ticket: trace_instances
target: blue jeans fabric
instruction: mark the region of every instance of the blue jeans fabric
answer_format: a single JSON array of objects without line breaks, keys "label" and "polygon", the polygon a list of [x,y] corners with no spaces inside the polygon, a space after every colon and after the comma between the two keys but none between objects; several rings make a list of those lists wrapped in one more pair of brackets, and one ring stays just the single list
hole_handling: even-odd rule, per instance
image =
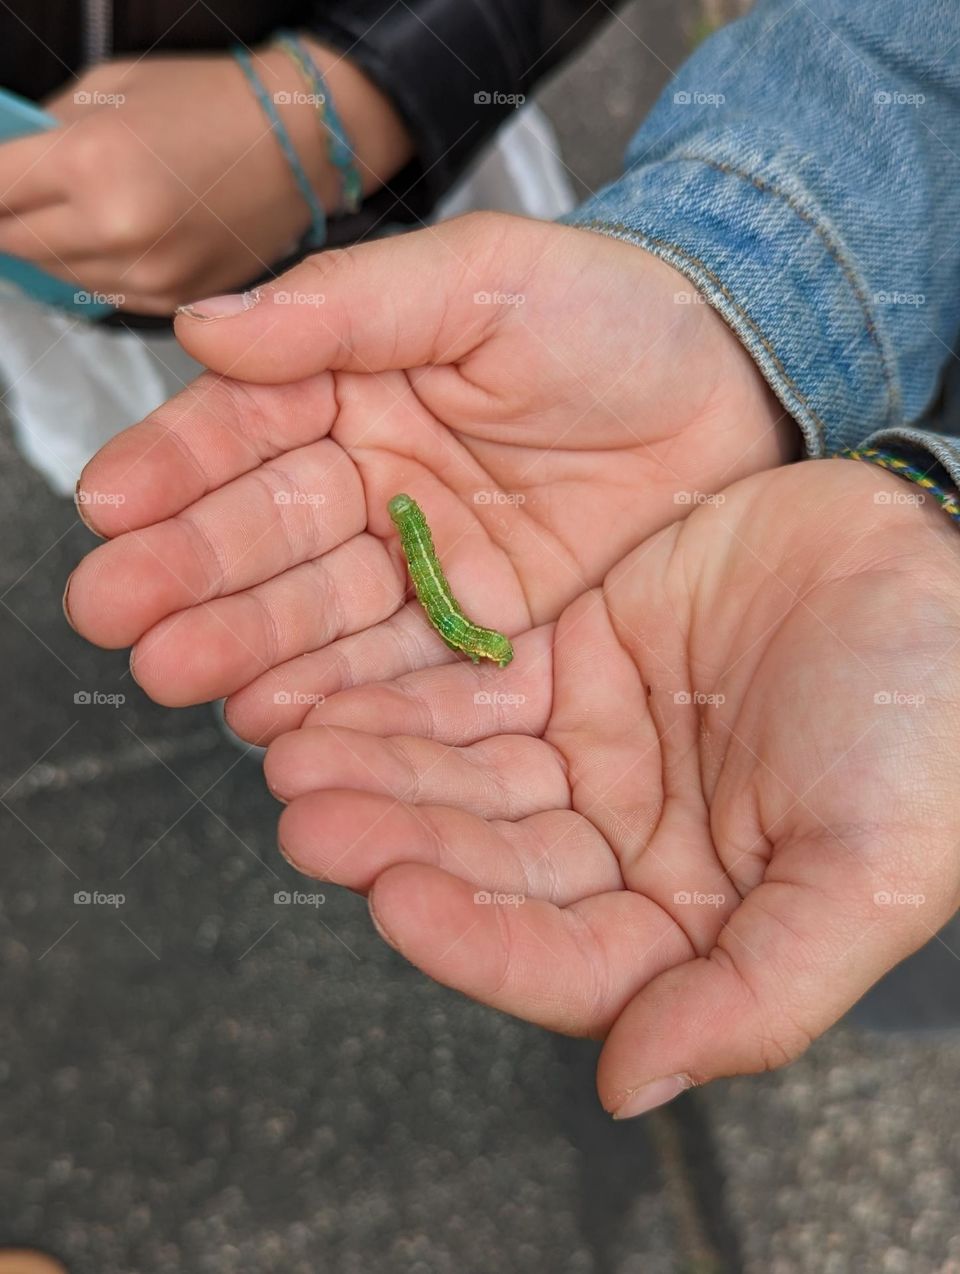
[{"label": "blue jeans fabric", "polygon": [[738,334],[781,401],[803,430],[808,455],[819,456],[845,446],[895,445],[918,456],[926,469],[942,465],[960,481],[960,393],[951,393],[949,371],[960,332],[960,3],[956,0],[761,0],[750,14],[709,38],[681,68],[629,145],[625,173],[564,220],[638,245],[670,263],[693,282]]}]

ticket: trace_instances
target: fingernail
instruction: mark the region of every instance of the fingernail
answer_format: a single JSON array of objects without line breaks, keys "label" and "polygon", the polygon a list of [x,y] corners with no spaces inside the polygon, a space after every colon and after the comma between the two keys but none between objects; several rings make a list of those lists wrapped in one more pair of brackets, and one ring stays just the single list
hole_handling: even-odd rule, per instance
[{"label": "fingernail", "polygon": [[208,321],[225,317],[235,316],[253,308],[261,299],[261,289],[255,289],[242,293],[224,294],[204,299],[178,307],[175,313],[203,321]]},{"label": "fingernail", "polygon": [[84,511],[85,502],[81,488],[81,483],[82,479],[78,479],[75,489],[74,499],[77,515],[85,527],[100,538],[103,538],[87,518]]},{"label": "fingernail", "polygon": [[384,926],[377,913],[372,896],[368,900],[368,909],[373,924],[378,934],[389,946],[398,951],[401,949],[396,941]]},{"label": "fingernail", "polygon": [[278,835],[277,843],[277,847],[280,854],[287,863],[302,874],[302,870],[298,864],[291,855],[284,845]]},{"label": "fingernail", "polygon": [[666,1077],[656,1080],[642,1086],[630,1093],[612,1115],[615,1120],[629,1119],[648,1112],[669,1102],[694,1085],[689,1076],[680,1074]]},{"label": "fingernail", "polygon": [[69,625],[73,628],[75,628],[69,609],[68,598],[73,576],[72,572],[67,581],[62,598],[62,607],[63,613]]}]

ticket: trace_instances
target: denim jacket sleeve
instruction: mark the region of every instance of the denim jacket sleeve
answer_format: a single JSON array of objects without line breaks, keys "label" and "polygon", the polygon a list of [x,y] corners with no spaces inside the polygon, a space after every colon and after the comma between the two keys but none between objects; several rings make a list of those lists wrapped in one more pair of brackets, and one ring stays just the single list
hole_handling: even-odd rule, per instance
[{"label": "denim jacket sleeve", "polygon": [[625,175],[568,216],[567,221],[638,244],[673,265],[693,282],[743,340],[770,385],[803,431],[808,454],[816,457],[845,446],[894,444],[925,455],[926,467],[940,463],[960,482],[960,440],[930,426],[960,327],[960,7],[952,0],[761,0],[750,15],[715,34],[683,66],[630,144]]}]

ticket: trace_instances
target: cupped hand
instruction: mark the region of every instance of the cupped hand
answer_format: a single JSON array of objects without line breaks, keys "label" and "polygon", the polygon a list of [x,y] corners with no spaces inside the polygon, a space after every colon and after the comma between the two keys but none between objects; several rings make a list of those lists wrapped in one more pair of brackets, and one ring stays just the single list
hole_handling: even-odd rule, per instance
[{"label": "cupped hand", "polygon": [[267,780],[287,805],[280,822],[280,846],[301,871],[366,893],[383,938],[423,971],[479,1000],[559,1031],[605,1037],[598,1084],[606,1108],[627,1117],[715,1077],[774,1068],[794,1058],[896,962],[930,938],[960,903],[960,751],[960,539],[945,515],[896,477],[851,461],[813,461],[752,477],[637,549],[558,618],[517,638],[515,661],[504,671],[459,663],[345,691],[313,709],[304,727],[275,741],[266,755]]},{"label": "cupped hand", "polygon": [[230,316],[178,319],[177,334],[190,352],[225,377],[206,375],[140,425],[110,442],[82,474],[79,506],[93,527],[114,540],[91,554],[72,577],[66,604],[72,623],[91,640],[110,646],[134,645],[133,674],[152,697],[174,706],[232,694],[227,717],[244,737],[264,739],[297,725],[315,698],[359,681],[379,680],[453,657],[406,598],[406,573],[385,505],[400,490],[420,501],[459,601],[477,622],[512,634],[551,620],[642,539],[739,475],[779,463],[796,447],[796,432],[733,333],[674,270],[636,247],[578,229],[501,216],[474,216],[396,239],[312,258],[253,297],[203,304],[198,311]]}]

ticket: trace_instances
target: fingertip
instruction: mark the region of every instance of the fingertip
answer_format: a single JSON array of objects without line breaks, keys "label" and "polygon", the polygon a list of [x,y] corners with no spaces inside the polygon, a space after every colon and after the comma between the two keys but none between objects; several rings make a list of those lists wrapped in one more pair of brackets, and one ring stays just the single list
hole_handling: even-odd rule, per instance
[{"label": "fingertip", "polygon": [[373,880],[367,897],[376,922],[386,935],[390,944],[431,976],[446,982],[453,975],[456,983],[462,961],[476,972],[476,956],[485,946],[482,940],[486,930],[482,922],[480,935],[471,933],[478,921],[488,922],[494,908],[475,907],[475,900],[479,895],[472,885],[442,869],[428,864],[405,862],[389,866]]},{"label": "fingertip", "polygon": [[[288,327],[290,316],[285,308],[274,309],[272,287],[260,287],[247,292],[208,298],[179,307],[174,316],[174,336],[188,354],[213,372],[241,381],[253,381],[263,384],[281,384],[298,380],[321,368],[321,362],[312,353],[306,354],[301,350],[311,333]],[[279,322],[280,332],[273,331]]]},{"label": "fingertip", "polygon": [[66,582],[61,602],[63,614],[70,627],[77,631],[76,625],[71,615],[69,604],[69,596],[72,582],[75,572],[71,572]]},{"label": "fingertip", "polygon": [[389,928],[379,910],[376,889],[376,881],[368,894],[368,909],[374,928],[383,941],[389,946],[402,954],[399,943]]},{"label": "fingertip", "polygon": [[254,693],[249,685],[230,694],[224,701],[224,720],[229,729],[241,739],[256,746],[267,747],[276,738],[287,731],[295,728],[300,723],[293,721],[288,723],[278,719],[280,708],[275,697],[271,706],[274,710],[269,723],[265,723],[267,708],[262,702],[262,694]]},{"label": "fingertip", "polygon": [[131,653],[131,672],[145,693],[156,702],[168,707],[183,707],[216,700],[223,696],[224,669],[229,671],[235,655],[235,644],[232,632],[224,626],[208,622],[209,610],[202,605],[185,611],[174,611],[157,620],[139,639]]},{"label": "fingertip", "polygon": [[650,1112],[668,1103],[694,1086],[691,1077],[685,1074],[677,1074],[656,1079],[643,1084],[630,1092],[610,1112],[615,1121],[628,1120]]},{"label": "fingertip", "polygon": [[300,731],[280,734],[269,743],[263,761],[264,778],[271,795],[280,802],[287,804],[294,793],[296,767],[302,744],[299,737]]},{"label": "fingertip", "polygon": [[86,465],[75,486],[74,495],[74,503],[78,518],[88,531],[102,539],[105,537],[95,524],[87,492],[84,487],[84,477],[87,467]]},{"label": "fingertip", "polygon": [[62,601],[64,614],[71,627],[81,636],[95,645],[107,649],[118,649],[131,645],[140,635],[139,628],[132,624],[124,613],[124,587],[119,585],[105,551],[113,546],[107,544],[96,548],[81,561],[68,578]]},{"label": "fingertip", "polygon": [[312,878],[328,880],[330,868],[343,858],[356,834],[349,817],[336,793],[329,791],[314,791],[295,797],[286,805],[279,819],[278,834],[286,858],[299,871]]}]

